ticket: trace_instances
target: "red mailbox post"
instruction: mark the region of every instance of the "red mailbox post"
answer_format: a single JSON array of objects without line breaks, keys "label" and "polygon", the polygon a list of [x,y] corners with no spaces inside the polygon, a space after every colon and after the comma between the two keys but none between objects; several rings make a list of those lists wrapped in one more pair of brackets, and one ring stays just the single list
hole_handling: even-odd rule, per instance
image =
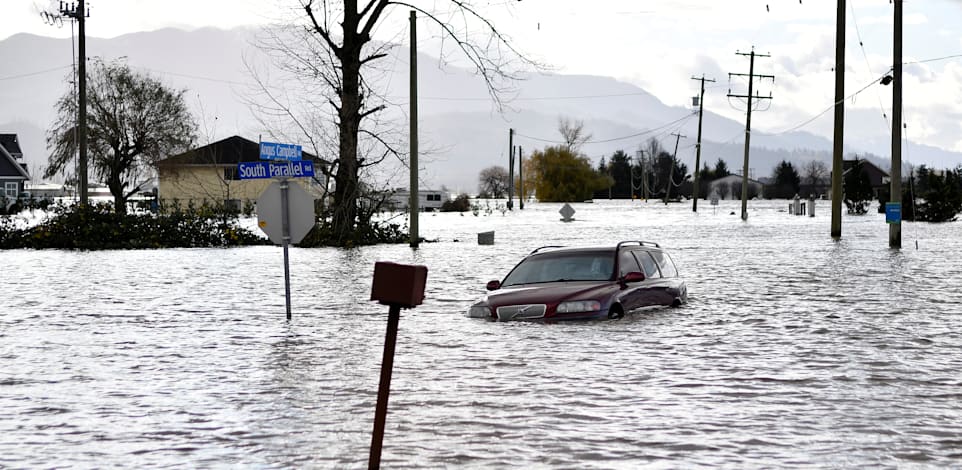
[{"label": "red mailbox post", "polygon": [[373,434],[369,458],[369,469],[379,469],[388,401],[400,312],[400,308],[413,308],[423,303],[427,272],[426,266],[408,265],[386,262],[377,262],[375,265],[371,299],[385,305],[389,305],[389,315],[382,362]]}]

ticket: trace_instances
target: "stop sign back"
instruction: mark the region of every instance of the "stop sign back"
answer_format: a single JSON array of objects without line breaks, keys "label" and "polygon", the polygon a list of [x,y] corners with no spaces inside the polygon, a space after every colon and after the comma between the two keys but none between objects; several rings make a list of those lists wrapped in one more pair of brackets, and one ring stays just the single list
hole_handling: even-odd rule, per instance
[{"label": "stop sign back", "polygon": [[[314,199],[302,186],[291,181],[287,181],[290,243],[299,243],[315,225],[314,204]],[[283,217],[281,197],[281,182],[274,182],[257,198],[258,227],[276,244],[283,244]]]}]

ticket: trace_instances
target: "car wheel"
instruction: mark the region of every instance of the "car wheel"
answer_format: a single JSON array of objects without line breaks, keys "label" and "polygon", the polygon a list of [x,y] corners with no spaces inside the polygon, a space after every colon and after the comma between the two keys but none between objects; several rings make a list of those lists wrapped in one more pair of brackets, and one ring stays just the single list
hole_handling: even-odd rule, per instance
[{"label": "car wheel", "polygon": [[616,304],[609,309],[608,316],[609,319],[619,319],[624,317],[624,312],[621,306]]}]

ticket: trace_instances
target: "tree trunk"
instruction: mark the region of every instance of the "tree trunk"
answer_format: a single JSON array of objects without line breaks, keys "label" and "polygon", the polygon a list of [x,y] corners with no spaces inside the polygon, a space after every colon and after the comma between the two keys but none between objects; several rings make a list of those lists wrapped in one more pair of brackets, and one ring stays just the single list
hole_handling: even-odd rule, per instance
[{"label": "tree trunk", "polygon": [[126,214],[126,199],[124,196],[124,188],[119,178],[111,178],[108,182],[108,187],[114,199],[115,213],[120,214]]},{"label": "tree trunk", "polygon": [[362,98],[360,94],[360,85],[361,51],[364,41],[357,32],[358,20],[356,9],[356,2],[345,2],[345,16],[343,24],[343,45],[340,60],[342,68],[342,88],[340,92],[339,126],[339,158],[335,181],[336,186],[333,197],[332,231],[337,244],[343,246],[348,243],[354,231],[357,217],[358,184],[359,167],[358,154],[358,138],[361,116]]}]

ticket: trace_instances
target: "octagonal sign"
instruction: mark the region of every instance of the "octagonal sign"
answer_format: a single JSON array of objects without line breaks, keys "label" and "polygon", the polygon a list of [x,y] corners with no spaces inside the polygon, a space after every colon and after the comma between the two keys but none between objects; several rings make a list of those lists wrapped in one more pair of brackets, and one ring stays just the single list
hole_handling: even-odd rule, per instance
[{"label": "octagonal sign", "polygon": [[[290,243],[299,243],[315,225],[314,204],[314,198],[300,185],[288,180],[288,202]],[[284,240],[283,227],[283,218],[281,196],[281,182],[274,182],[257,198],[258,227],[276,244],[283,244]]]}]

